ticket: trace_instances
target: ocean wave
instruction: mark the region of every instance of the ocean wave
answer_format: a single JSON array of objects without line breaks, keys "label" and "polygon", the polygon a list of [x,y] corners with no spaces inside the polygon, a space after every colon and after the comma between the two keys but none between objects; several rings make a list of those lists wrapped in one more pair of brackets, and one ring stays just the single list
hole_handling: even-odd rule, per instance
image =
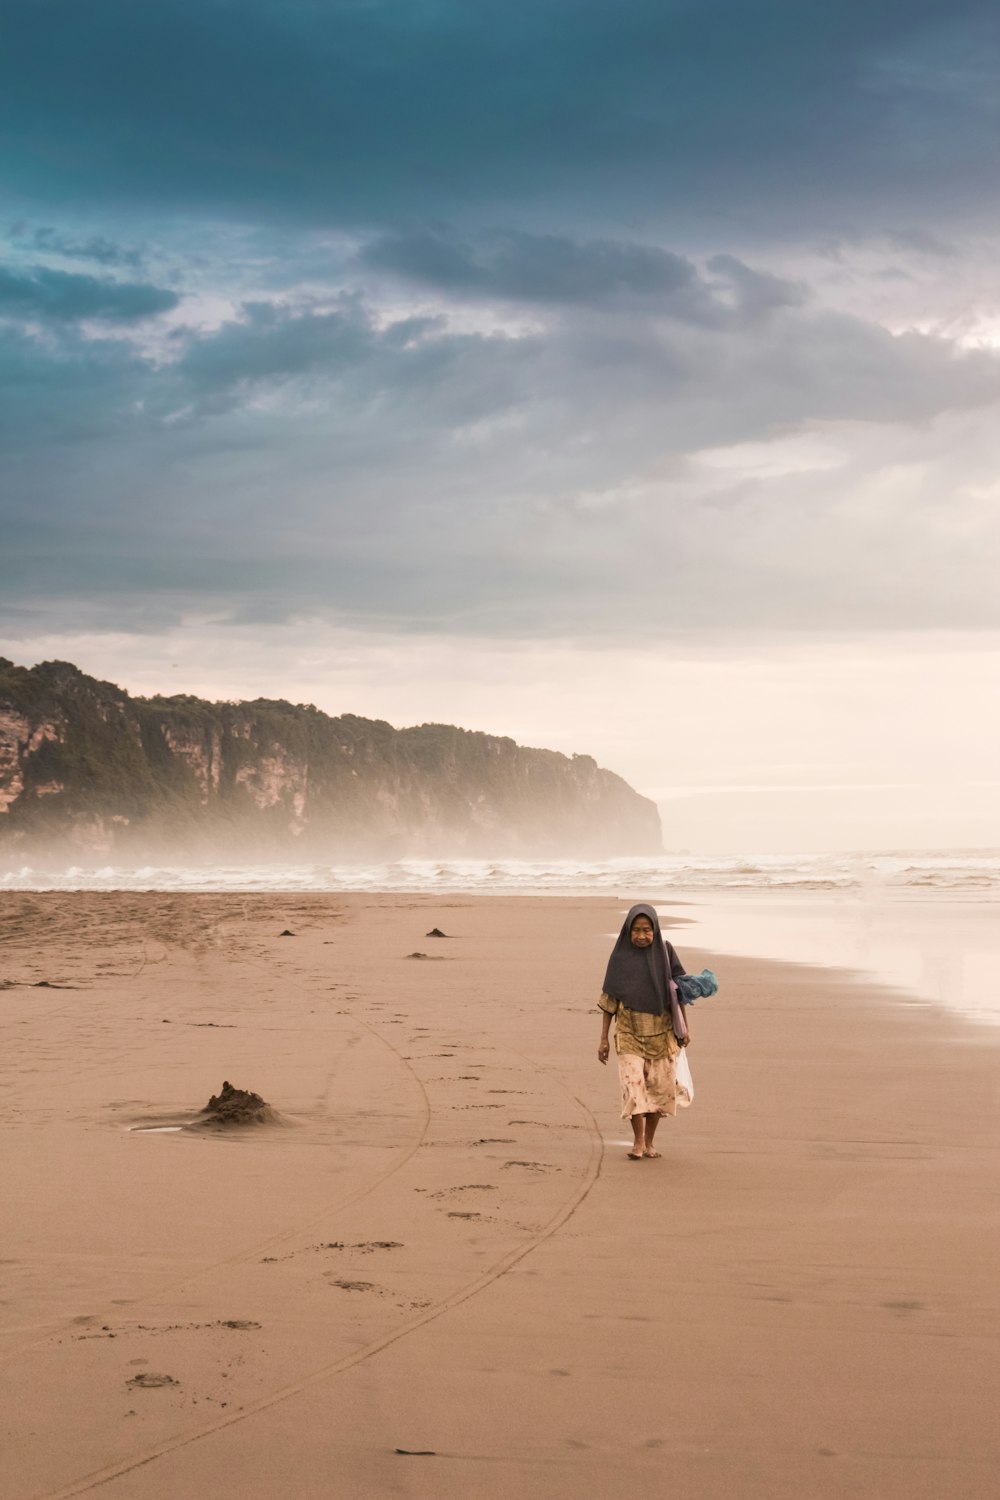
[{"label": "ocean wave", "polygon": [[463,892],[490,894],[621,894],[678,890],[847,891],[879,888],[1000,893],[1000,851],[950,851],[930,853],[890,851],[876,854],[840,855],[661,856],[656,858],[599,860],[455,859],[399,859],[391,862],[315,863],[298,865],[258,863],[209,865],[71,866],[58,869],[24,863],[0,873],[0,890],[104,890],[200,892],[309,891],[375,891],[437,894]]}]

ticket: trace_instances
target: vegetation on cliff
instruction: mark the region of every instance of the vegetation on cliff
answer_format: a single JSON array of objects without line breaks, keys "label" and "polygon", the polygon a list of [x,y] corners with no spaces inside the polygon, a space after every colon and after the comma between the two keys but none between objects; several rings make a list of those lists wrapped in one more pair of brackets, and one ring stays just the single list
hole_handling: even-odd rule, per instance
[{"label": "vegetation on cliff", "polygon": [[660,851],[659,821],[655,806],[589,757],[521,747],[510,739],[432,723],[404,729],[349,714],[332,717],[313,707],[274,700],[211,703],[188,695],[142,699],[87,676],[71,664],[52,661],[27,670],[0,657],[0,846],[44,844],[126,856],[165,852],[193,855],[297,853],[313,857],[536,854],[609,855]]}]

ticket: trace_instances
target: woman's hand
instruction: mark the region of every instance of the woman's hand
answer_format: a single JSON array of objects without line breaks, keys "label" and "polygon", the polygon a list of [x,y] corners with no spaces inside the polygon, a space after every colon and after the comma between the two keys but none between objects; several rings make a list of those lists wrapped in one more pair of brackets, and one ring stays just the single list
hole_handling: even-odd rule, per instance
[{"label": "woman's hand", "polygon": [[602,1040],[599,1045],[597,1054],[599,1062],[603,1065],[607,1063],[609,1055],[609,1044],[607,1040]]}]

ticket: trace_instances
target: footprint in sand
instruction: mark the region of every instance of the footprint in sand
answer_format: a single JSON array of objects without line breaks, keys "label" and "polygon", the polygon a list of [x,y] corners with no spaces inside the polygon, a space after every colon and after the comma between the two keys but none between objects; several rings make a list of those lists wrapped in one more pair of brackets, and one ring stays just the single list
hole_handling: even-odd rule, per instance
[{"label": "footprint in sand", "polygon": [[550,1164],[529,1161],[522,1161],[512,1160],[504,1163],[501,1170],[520,1169],[537,1173],[545,1173],[562,1170],[558,1167]]},{"label": "footprint in sand", "polygon": [[494,1192],[498,1190],[496,1185],[477,1183],[473,1184],[461,1185],[439,1191],[429,1196],[436,1199],[445,1198],[460,1193],[471,1191],[478,1192],[485,1191]]},{"label": "footprint in sand", "polygon": [[322,1243],[312,1248],[319,1250],[343,1250],[352,1249],[367,1254],[380,1250],[393,1250],[397,1248],[403,1248],[402,1242],[383,1240],[378,1241],[358,1242],[349,1245],[345,1242],[330,1242]]}]

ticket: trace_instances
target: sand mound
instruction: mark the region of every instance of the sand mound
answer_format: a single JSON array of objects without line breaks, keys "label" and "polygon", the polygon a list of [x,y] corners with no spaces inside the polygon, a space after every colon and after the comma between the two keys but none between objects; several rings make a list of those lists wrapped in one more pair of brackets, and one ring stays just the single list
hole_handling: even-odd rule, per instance
[{"label": "sand mound", "polygon": [[236,1088],[229,1081],[224,1081],[220,1094],[211,1097],[208,1103],[200,1112],[196,1123],[203,1126],[224,1127],[279,1123],[278,1115],[261,1096],[254,1092]]}]

